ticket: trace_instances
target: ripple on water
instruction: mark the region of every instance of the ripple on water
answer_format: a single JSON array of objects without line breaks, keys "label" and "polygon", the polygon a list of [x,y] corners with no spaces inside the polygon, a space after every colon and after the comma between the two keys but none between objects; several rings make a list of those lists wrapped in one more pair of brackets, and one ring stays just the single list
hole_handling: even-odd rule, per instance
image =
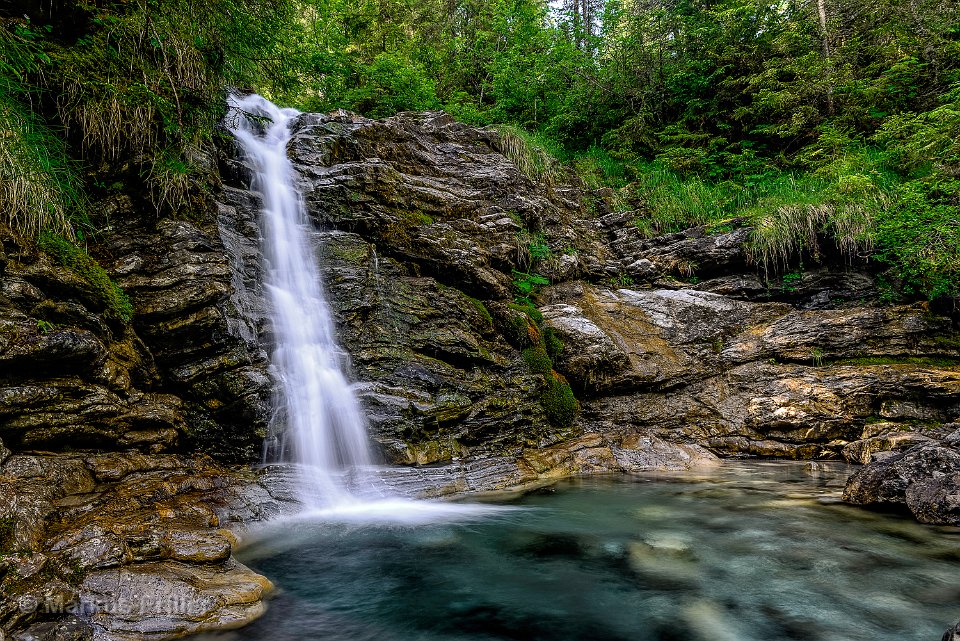
[{"label": "ripple on water", "polygon": [[483,506],[465,518],[435,511],[429,518],[413,504],[383,510],[401,518],[357,518],[352,514],[318,515],[268,530],[248,549],[246,561],[281,587],[265,617],[234,636],[245,641],[329,640],[344,641],[491,641],[496,639],[627,641],[923,641],[935,639],[960,616],[960,536],[952,529],[925,527],[902,518],[816,501],[820,496],[833,496],[849,468],[828,464],[811,471],[795,463],[731,463],[708,475],[663,474],[621,479],[578,479],[508,502],[506,513]]}]

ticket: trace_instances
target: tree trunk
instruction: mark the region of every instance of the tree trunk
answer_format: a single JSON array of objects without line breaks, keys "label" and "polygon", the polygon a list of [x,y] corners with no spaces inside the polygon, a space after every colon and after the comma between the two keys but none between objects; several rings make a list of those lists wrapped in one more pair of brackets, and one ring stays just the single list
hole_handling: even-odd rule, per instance
[{"label": "tree trunk", "polygon": [[826,0],[816,0],[817,4],[817,10],[822,34],[823,44],[823,51],[827,64],[827,108],[830,115],[834,114],[833,86],[832,73],[832,57]]}]

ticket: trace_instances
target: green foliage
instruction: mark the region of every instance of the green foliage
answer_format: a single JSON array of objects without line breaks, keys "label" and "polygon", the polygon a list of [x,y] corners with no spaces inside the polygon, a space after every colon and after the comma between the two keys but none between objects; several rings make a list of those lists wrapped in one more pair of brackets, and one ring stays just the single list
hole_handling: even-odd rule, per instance
[{"label": "green foliage", "polygon": [[528,251],[531,261],[534,264],[543,260],[548,259],[552,256],[552,252],[543,235],[538,233],[532,235],[529,240]]},{"label": "green foliage", "polygon": [[4,221],[23,235],[35,236],[44,229],[71,239],[77,224],[84,224],[89,190],[80,177],[83,173],[96,174],[95,183],[112,183],[122,174],[135,204],[155,207],[160,213],[188,214],[205,206],[198,194],[207,182],[204,156],[212,150],[213,129],[224,112],[224,91],[227,86],[258,84],[264,89],[286,87],[298,72],[284,63],[282,50],[300,38],[302,5],[294,0],[194,0],[103,2],[84,0],[0,22],[0,201]]},{"label": "green foliage", "polygon": [[28,237],[35,237],[45,229],[73,238],[74,224],[83,213],[85,200],[74,163],[68,159],[65,144],[33,110],[33,102],[37,99],[28,83],[28,75],[37,72],[47,59],[34,41],[41,35],[22,25],[7,29],[0,26],[0,213],[0,221]]},{"label": "green foliage", "polygon": [[818,347],[814,347],[811,351],[811,361],[814,366],[819,367],[824,364],[825,353],[822,349]]},{"label": "green foliage", "polygon": [[563,376],[555,372],[545,376],[546,387],[542,393],[540,400],[548,420],[552,424],[558,427],[568,427],[572,425],[579,411],[579,404],[570,385]]},{"label": "green foliage", "polygon": [[923,294],[931,297],[960,295],[960,187],[956,180],[940,178],[906,182],[895,191],[893,204],[884,214],[877,225],[876,240],[879,256],[891,266],[892,275],[899,283],[901,292],[908,294]]},{"label": "green foliage", "polygon": [[76,274],[89,284],[104,306],[106,315],[126,323],[131,320],[134,310],[126,294],[109,277],[103,268],[83,250],[68,240],[46,230],[40,236],[38,243],[39,247],[59,263]]},{"label": "green foliage", "polygon": [[435,109],[440,107],[433,83],[422,66],[397,54],[384,52],[380,54],[368,65],[363,66],[358,73],[358,86],[347,93],[347,100],[356,109],[373,117],[389,116],[402,111],[424,110]]},{"label": "green foliage", "polygon": [[[82,219],[90,183],[123,183],[125,193],[165,214],[184,214],[203,206],[204,168],[227,87],[250,87],[288,104],[315,110],[346,108],[381,117],[403,110],[445,108],[470,124],[491,125],[488,140],[528,177],[550,188],[573,166],[590,189],[613,187],[602,195],[618,212],[634,211],[636,225],[648,236],[740,217],[753,227],[749,253],[769,273],[799,259],[814,260],[835,247],[849,257],[880,257],[889,268],[891,282],[907,284],[913,296],[951,295],[955,281],[954,182],[960,170],[960,6],[940,0],[862,2],[831,0],[825,26],[806,1],[719,0],[715,2],[634,3],[623,0],[547,3],[537,0],[266,0],[128,0],[120,2],[81,1],[0,24],[0,206],[4,222],[30,236],[46,228],[68,239]],[[520,298],[532,297],[543,284],[534,267],[546,244],[527,241],[515,282]]]},{"label": "green foliage", "polygon": [[536,294],[542,287],[549,284],[549,280],[541,275],[522,272],[513,269],[513,284],[517,293],[517,300],[529,302],[529,297]]}]

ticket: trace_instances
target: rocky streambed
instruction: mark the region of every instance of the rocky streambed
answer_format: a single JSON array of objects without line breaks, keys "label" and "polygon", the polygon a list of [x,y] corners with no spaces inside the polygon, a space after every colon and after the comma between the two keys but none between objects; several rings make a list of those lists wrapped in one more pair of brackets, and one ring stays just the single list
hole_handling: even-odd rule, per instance
[{"label": "rocky streambed", "polygon": [[[497,131],[471,128],[437,112],[413,113],[377,121],[341,112],[300,116],[289,148],[310,215],[320,227],[314,245],[375,443],[384,462],[400,466],[389,481],[405,494],[434,496],[540,484],[571,475],[703,467],[734,455],[863,463],[843,495],[851,503],[907,508],[922,522],[957,525],[960,478],[960,336],[955,312],[926,304],[882,305],[873,264],[843,259],[827,242],[786,274],[764,273],[744,249],[750,232],[740,221],[646,239],[605,191],[588,191],[573,176],[534,180],[520,172]],[[205,220],[152,220],[121,196],[99,203],[115,222],[89,250],[129,295],[134,312],[130,323],[116,317],[98,283],[4,230],[0,258],[0,445],[0,631],[13,638],[165,638],[246,622],[259,615],[269,583],[231,557],[233,538],[244,524],[281,513],[291,497],[280,477],[252,471],[268,432],[272,383],[266,352],[272,338],[265,314],[257,195],[249,190],[249,169],[230,146],[208,162],[215,193]],[[188,594],[191,609],[166,604],[171,616],[146,616],[127,596],[161,600],[171,594]],[[545,281],[532,307],[514,303],[515,281],[535,274]],[[102,603],[71,613],[43,603]]]}]

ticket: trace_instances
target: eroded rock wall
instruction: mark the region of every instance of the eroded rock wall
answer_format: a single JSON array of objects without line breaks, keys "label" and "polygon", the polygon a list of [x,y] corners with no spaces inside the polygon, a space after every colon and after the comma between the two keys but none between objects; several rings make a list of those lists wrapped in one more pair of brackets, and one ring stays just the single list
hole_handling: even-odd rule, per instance
[{"label": "eroded rock wall", "polygon": [[[630,222],[632,214],[612,212],[602,195],[527,179],[501,152],[496,132],[469,128],[440,113],[403,114],[377,122],[340,112],[301,117],[290,147],[311,216],[324,229],[317,246],[339,327],[371,418],[372,435],[391,462],[438,463],[473,455],[520,455],[529,447],[548,447],[586,433],[610,435],[655,435],[673,442],[702,444],[723,455],[749,454],[796,458],[859,457],[892,439],[902,443],[960,417],[960,337],[953,319],[932,313],[925,305],[880,307],[872,265],[830,260],[784,279],[752,265],[744,246],[750,232],[738,220],[712,234],[703,228],[647,239]],[[535,270],[553,282],[536,298],[544,325],[565,343],[553,366],[573,385],[583,408],[572,427],[552,427],[537,401],[544,380],[525,365],[500,312],[514,295],[512,279]],[[530,257],[529,244],[547,245],[548,256]]]}]

